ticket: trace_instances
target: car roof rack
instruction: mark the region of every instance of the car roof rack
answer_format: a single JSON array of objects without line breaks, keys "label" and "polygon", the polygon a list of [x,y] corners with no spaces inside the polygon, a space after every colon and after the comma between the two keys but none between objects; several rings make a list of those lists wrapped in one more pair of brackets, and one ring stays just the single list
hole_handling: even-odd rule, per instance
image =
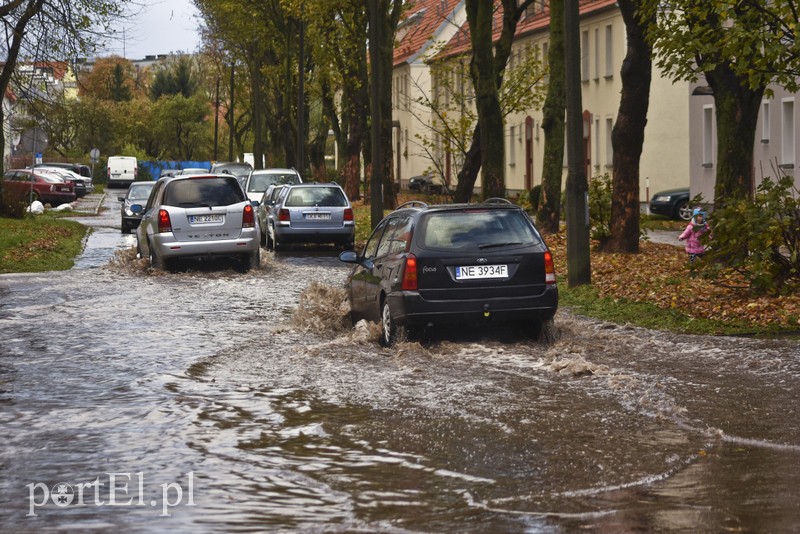
[{"label": "car roof rack", "polygon": [[416,200],[412,200],[404,203],[397,207],[396,209],[408,208],[412,208],[416,207],[421,208],[428,208],[428,204],[422,201]]},{"label": "car roof rack", "polygon": [[513,203],[507,199],[498,197],[494,197],[486,199],[482,202],[485,204],[504,204],[513,205]]}]

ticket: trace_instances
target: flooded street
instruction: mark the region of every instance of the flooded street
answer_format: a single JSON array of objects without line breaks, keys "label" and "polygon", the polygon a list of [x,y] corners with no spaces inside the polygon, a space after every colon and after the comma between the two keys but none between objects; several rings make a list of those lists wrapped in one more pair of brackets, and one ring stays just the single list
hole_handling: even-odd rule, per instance
[{"label": "flooded street", "polygon": [[0,530],[6,532],[79,529],[196,532],[268,531],[329,532],[567,532],[581,531],[790,532],[800,529],[800,405],[800,346],[797,341],[688,336],[606,324],[560,311],[555,320],[561,337],[551,346],[538,345],[511,332],[453,332],[383,350],[370,326],[343,327],[342,284],[348,271],[331,248],[262,255],[262,269],[241,275],[226,265],[191,265],[177,273],[153,273],[134,255],[135,236],[121,234],[115,191],[104,200],[108,211],[78,220],[95,228],[71,271],[0,276],[0,507]]}]

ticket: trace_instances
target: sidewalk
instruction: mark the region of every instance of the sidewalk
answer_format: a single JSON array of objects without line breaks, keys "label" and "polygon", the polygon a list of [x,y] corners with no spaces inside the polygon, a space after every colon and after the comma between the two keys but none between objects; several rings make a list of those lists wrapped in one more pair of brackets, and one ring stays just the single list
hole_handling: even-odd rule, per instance
[{"label": "sidewalk", "polygon": [[105,192],[101,193],[94,193],[86,195],[71,203],[74,211],[82,213],[90,213],[97,214],[99,211],[106,196]]}]

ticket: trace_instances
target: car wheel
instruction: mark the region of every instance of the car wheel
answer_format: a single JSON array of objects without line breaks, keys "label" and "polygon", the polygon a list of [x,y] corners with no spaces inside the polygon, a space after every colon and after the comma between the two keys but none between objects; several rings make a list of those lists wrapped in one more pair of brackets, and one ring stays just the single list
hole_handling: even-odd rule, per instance
[{"label": "car wheel", "polygon": [[391,315],[391,311],[387,300],[384,300],[382,308],[381,321],[381,335],[380,342],[383,347],[390,347],[397,342],[406,339],[406,332],[405,328],[397,325]]},{"label": "car wheel", "polygon": [[258,250],[250,254],[245,255],[242,263],[243,271],[246,272],[258,269],[260,265],[260,251]]},{"label": "car wheel", "polygon": [[555,342],[557,332],[553,319],[544,319],[540,320],[536,320],[531,331],[531,336],[538,344],[549,345]]},{"label": "car wheel", "polygon": [[692,209],[689,205],[688,201],[681,201],[676,208],[676,218],[680,219],[684,221],[689,221],[692,217]]},{"label": "car wheel", "polygon": [[126,225],[123,223],[122,222],[121,229],[121,233],[124,234],[130,234],[131,232],[131,228]]},{"label": "car wheel", "polygon": [[274,246],[273,240],[272,239],[268,232],[267,231],[266,238],[266,249],[269,250],[273,250]]},{"label": "car wheel", "polygon": [[149,247],[150,255],[149,253],[150,266],[152,269],[159,270],[164,270],[165,266],[164,262],[160,255],[157,254],[155,249],[150,242],[148,243]]},{"label": "car wheel", "polygon": [[265,247],[267,243],[267,233],[264,231],[263,230],[260,234],[260,245],[263,247]]}]

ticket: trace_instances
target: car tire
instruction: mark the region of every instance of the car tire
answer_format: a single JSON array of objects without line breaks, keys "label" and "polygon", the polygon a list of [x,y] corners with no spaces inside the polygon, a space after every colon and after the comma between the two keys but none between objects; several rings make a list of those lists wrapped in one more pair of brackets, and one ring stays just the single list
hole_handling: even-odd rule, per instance
[{"label": "car tire", "polygon": [[692,209],[689,205],[688,201],[680,201],[676,208],[675,215],[675,219],[686,221],[690,221],[692,217]]},{"label": "car tire", "polygon": [[121,229],[121,233],[124,234],[130,234],[131,232],[131,228],[126,225],[123,223],[122,222]]},{"label": "car tire", "polygon": [[544,319],[536,320],[531,331],[531,336],[535,342],[544,345],[550,345],[556,341],[557,336],[557,332],[554,321],[551,317],[551,319]]},{"label": "car tire", "polygon": [[245,273],[251,270],[257,270],[260,265],[260,250],[256,250],[256,251],[252,253],[245,256],[242,264],[243,270]]},{"label": "car tire", "polygon": [[260,244],[262,247],[266,247],[267,243],[267,232],[262,231],[260,234]]},{"label": "car tire", "polygon": [[380,344],[384,347],[389,347],[400,341],[405,340],[407,336],[405,327],[397,325],[391,315],[391,311],[387,300],[384,299],[382,306],[381,321],[381,331]]},{"label": "car tire", "polygon": [[155,270],[166,270],[166,263],[162,257],[158,254],[150,242],[148,247],[150,252],[149,257],[150,263],[150,267]]}]

